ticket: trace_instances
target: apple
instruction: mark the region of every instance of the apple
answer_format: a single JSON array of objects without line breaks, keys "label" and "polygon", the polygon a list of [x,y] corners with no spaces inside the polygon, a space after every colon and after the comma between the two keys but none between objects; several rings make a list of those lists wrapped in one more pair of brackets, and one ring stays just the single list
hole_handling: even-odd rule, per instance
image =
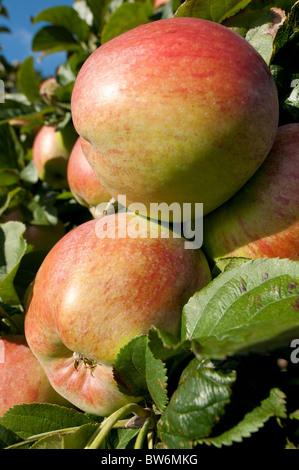
[{"label": "apple", "polygon": [[26,229],[23,236],[29,244],[33,245],[36,251],[49,251],[66,233],[64,225],[62,221],[59,219],[56,225],[41,225],[27,224]]},{"label": "apple", "polygon": [[27,243],[33,245],[35,251],[48,251],[66,234],[65,228],[63,223],[59,218],[56,225],[39,225],[27,223],[22,210],[18,207],[17,207],[10,210],[2,216],[1,224],[10,221],[18,221],[22,222],[26,225],[26,229],[23,236]]},{"label": "apple", "polygon": [[23,335],[8,335],[4,336],[0,336],[0,417],[10,408],[15,405],[35,403],[49,403],[70,406],[70,404],[53,389],[44,371],[39,362],[31,351]]},{"label": "apple", "polygon": [[67,174],[68,184],[70,189],[78,203],[83,206],[88,207],[91,213],[95,215],[95,209],[97,205],[104,202],[108,203],[111,198],[111,196],[101,184],[97,178],[92,168],[86,158],[82,150],[81,143],[83,139],[79,136],[73,148],[68,161]]},{"label": "apple", "polygon": [[43,261],[34,281],[25,318],[25,334],[31,349],[43,366],[54,389],[77,407],[84,411],[103,416],[107,416],[124,404],[138,399],[120,394],[113,377],[113,364],[121,348],[135,336],[145,334],[152,325],[178,336],[180,332],[180,321],[183,306],[194,293],[205,286],[211,279],[210,269],[203,251],[186,249],[182,238],[178,238],[166,227],[160,227],[154,222],[133,213],[124,212],[90,220],[80,225],[71,231],[57,243]]},{"label": "apple", "polygon": [[190,204],[203,203],[203,214],[211,212],[235,194],[257,170],[269,152],[277,132],[279,107],[276,87],[268,66],[254,48],[241,36],[222,25],[196,18],[171,18],[148,23],[118,36],[102,45],[91,54],[82,66],[76,79],[72,95],[71,107],[74,126],[80,136],[92,146],[86,156],[101,183],[116,201],[119,195],[126,195],[128,205],[141,202],[146,208],[145,215],[150,215],[151,203]]},{"label": "apple", "polygon": [[56,91],[59,87],[59,85],[55,77],[50,77],[46,79],[40,84],[39,91],[39,93],[44,102],[49,105],[52,103],[53,96],[54,96]]},{"label": "apple", "polygon": [[49,185],[55,189],[62,189],[68,187],[67,178],[67,165],[70,154],[74,144],[78,137],[71,123],[58,132],[54,126],[48,126],[44,125],[37,134],[34,140],[32,150],[32,157],[39,177],[42,181],[46,181]]},{"label": "apple", "polygon": [[299,183],[299,122],[280,126],[272,149],[261,167],[245,186],[229,201],[203,219],[203,247],[205,252],[210,259],[216,261],[221,257],[240,256],[254,259],[268,257],[288,258],[292,260],[299,260],[299,195],[298,191]]}]

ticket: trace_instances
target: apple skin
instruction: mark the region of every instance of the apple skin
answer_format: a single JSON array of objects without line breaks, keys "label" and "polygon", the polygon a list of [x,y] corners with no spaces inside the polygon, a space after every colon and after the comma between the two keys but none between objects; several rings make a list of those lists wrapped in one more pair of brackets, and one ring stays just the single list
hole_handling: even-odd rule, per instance
[{"label": "apple skin", "polygon": [[298,214],[299,202],[299,123],[285,124],[279,127],[276,140],[268,156],[258,171],[242,189],[229,201],[203,219],[204,232],[203,239],[203,247],[205,252],[210,259],[216,261],[220,258],[234,256],[250,258],[254,259],[268,257],[288,258],[295,261],[299,261],[299,218]]},{"label": "apple skin", "polygon": [[84,140],[79,136],[73,148],[68,162],[67,173],[68,185],[75,198],[79,204],[90,209],[91,213],[94,213],[96,206],[101,203],[106,202],[108,203],[111,198],[111,196],[101,184],[95,174],[92,168],[86,158],[82,150],[81,143]]},{"label": "apple skin", "polygon": [[[172,234],[164,227],[159,238],[149,238],[154,223],[132,213],[118,213],[91,220],[75,228],[59,241],[46,257],[35,278],[25,318],[25,334],[30,347],[43,366],[54,389],[72,403],[84,411],[103,416],[107,416],[124,404],[138,399],[125,396],[119,392],[113,378],[113,363],[120,349],[135,336],[145,334],[153,324],[173,334],[179,335],[182,309],[190,296],[210,282],[211,275],[207,260],[201,250],[186,250],[182,238],[161,238]],[[74,363],[74,352],[97,362],[97,367],[91,370],[82,363],[75,370]],[[130,224],[137,221],[140,227],[139,238],[128,237]],[[109,235],[105,238],[98,235],[106,227]],[[111,239],[115,227],[117,236]]]},{"label": "apple skin", "polygon": [[26,225],[26,229],[23,236],[27,243],[33,245],[35,251],[48,251],[65,235],[66,231],[63,223],[60,219],[55,226],[50,226],[38,225],[27,223],[21,209],[17,207],[4,214],[0,223],[4,223],[10,221],[18,221],[22,222]]},{"label": "apple skin", "polygon": [[235,194],[255,172],[269,153],[277,133],[279,107],[276,87],[268,66],[254,48],[243,38],[222,25],[196,18],[171,18],[157,21],[140,26],[116,37],[101,46],[90,55],[81,68],[75,82],[71,103],[73,123],[79,135],[88,141],[92,148],[86,155],[101,183],[117,201],[118,195],[126,195],[128,205],[136,202],[146,204],[148,217],[151,203],[203,203],[204,214],[211,212]]},{"label": "apple skin", "polygon": [[10,408],[15,405],[35,403],[49,403],[70,406],[70,404],[53,389],[44,371],[39,362],[31,351],[23,335],[0,336],[1,357],[0,368],[0,417]]},{"label": "apple skin", "polygon": [[32,151],[32,157],[40,179],[47,182],[53,189],[62,189],[68,187],[67,178],[67,165],[70,154],[75,142],[78,137],[72,125],[70,124],[60,131],[56,131],[55,127],[51,126],[42,126],[34,139]]}]

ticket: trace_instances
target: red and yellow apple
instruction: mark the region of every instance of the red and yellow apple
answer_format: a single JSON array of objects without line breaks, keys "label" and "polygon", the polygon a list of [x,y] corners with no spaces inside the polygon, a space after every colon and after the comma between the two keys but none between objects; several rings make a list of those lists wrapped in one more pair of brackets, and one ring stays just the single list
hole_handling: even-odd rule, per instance
[{"label": "red and yellow apple", "polygon": [[73,123],[79,135],[90,143],[91,149],[86,155],[100,182],[115,199],[124,194],[128,203],[144,203],[149,216],[151,203],[203,204],[203,210],[206,214],[217,208],[239,190],[261,165],[273,144],[278,126],[278,100],[276,87],[269,69],[260,55],[244,38],[222,25],[196,18],[172,18],[148,23],[116,37],[101,46],[90,55],[81,68],[75,82],[71,103]]},{"label": "red and yellow apple", "polygon": [[71,124],[70,124],[58,132],[54,126],[48,126],[44,125],[39,131],[34,139],[32,151],[32,157],[39,177],[42,181],[46,181],[49,185],[55,189],[62,189],[68,187],[67,178],[67,165],[70,154],[74,144],[78,136]]},{"label": "red and yellow apple", "polygon": [[31,349],[43,366],[54,389],[72,403],[84,411],[103,416],[108,415],[126,403],[136,399],[120,394],[113,377],[113,363],[120,349],[135,336],[145,334],[152,325],[179,336],[182,309],[189,297],[202,288],[211,280],[211,273],[205,256],[201,250],[185,249],[184,240],[176,237],[166,228],[133,213],[124,212],[89,221],[72,230],[54,246],[41,265],[34,282],[25,319],[25,334]]},{"label": "red and yellow apple", "polygon": [[39,362],[31,351],[23,335],[0,336],[0,417],[10,408],[15,405],[35,403],[50,403],[70,406],[70,404],[53,389],[42,367]]},{"label": "red and yellow apple", "polygon": [[49,105],[52,103],[53,96],[54,96],[56,91],[59,87],[59,85],[56,79],[56,77],[50,77],[46,79],[40,84],[39,93],[44,102]]},{"label": "red and yellow apple", "polygon": [[299,260],[299,123],[293,123],[279,127],[276,140],[269,154],[261,167],[245,186],[228,202],[204,218],[203,223],[204,228],[203,243],[204,251],[210,259],[215,261],[222,257],[238,256],[252,258],[276,257],[294,260]]},{"label": "red and yellow apple", "polygon": [[98,204],[106,202],[108,203],[111,198],[111,196],[101,184],[95,174],[92,168],[86,158],[82,150],[81,143],[83,139],[79,136],[73,148],[68,162],[67,173],[68,185],[76,200],[83,206],[88,207],[92,214],[95,214],[95,209]]}]

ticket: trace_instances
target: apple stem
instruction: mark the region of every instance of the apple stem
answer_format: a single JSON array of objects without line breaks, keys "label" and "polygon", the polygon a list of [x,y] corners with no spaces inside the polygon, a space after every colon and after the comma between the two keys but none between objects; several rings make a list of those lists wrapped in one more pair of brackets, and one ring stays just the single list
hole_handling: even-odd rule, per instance
[{"label": "apple stem", "polygon": [[152,423],[152,421],[151,417],[148,417],[145,421],[140,431],[139,432],[135,442],[134,449],[142,449],[143,447],[144,441],[146,436],[147,436],[150,426]]},{"label": "apple stem", "polygon": [[85,449],[99,449],[108,434],[113,427],[120,419],[129,414],[133,413],[142,418],[148,418],[148,411],[144,409],[135,403],[131,403],[124,406],[112,414],[102,422],[89,441],[85,447]]},{"label": "apple stem", "polygon": [[150,429],[147,436],[148,438],[148,449],[153,449],[154,447],[154,430],[152,429]]}]

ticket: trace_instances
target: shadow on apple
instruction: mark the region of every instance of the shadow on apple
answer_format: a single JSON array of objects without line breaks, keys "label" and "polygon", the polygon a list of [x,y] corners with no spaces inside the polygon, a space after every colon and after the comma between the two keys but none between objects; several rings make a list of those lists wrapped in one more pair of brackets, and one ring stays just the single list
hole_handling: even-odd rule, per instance
[{"label": "shadow on apple", "polygon": [[215,261],[223,257],[239,256],[256,259],[266,257],[271,258],[278,257],[299,261],[299,123],[291,123],[279,127],[274,145],[261,167],[243,188],[230,200],[211,213],[204,217],[203,249],[210,260]]}]

